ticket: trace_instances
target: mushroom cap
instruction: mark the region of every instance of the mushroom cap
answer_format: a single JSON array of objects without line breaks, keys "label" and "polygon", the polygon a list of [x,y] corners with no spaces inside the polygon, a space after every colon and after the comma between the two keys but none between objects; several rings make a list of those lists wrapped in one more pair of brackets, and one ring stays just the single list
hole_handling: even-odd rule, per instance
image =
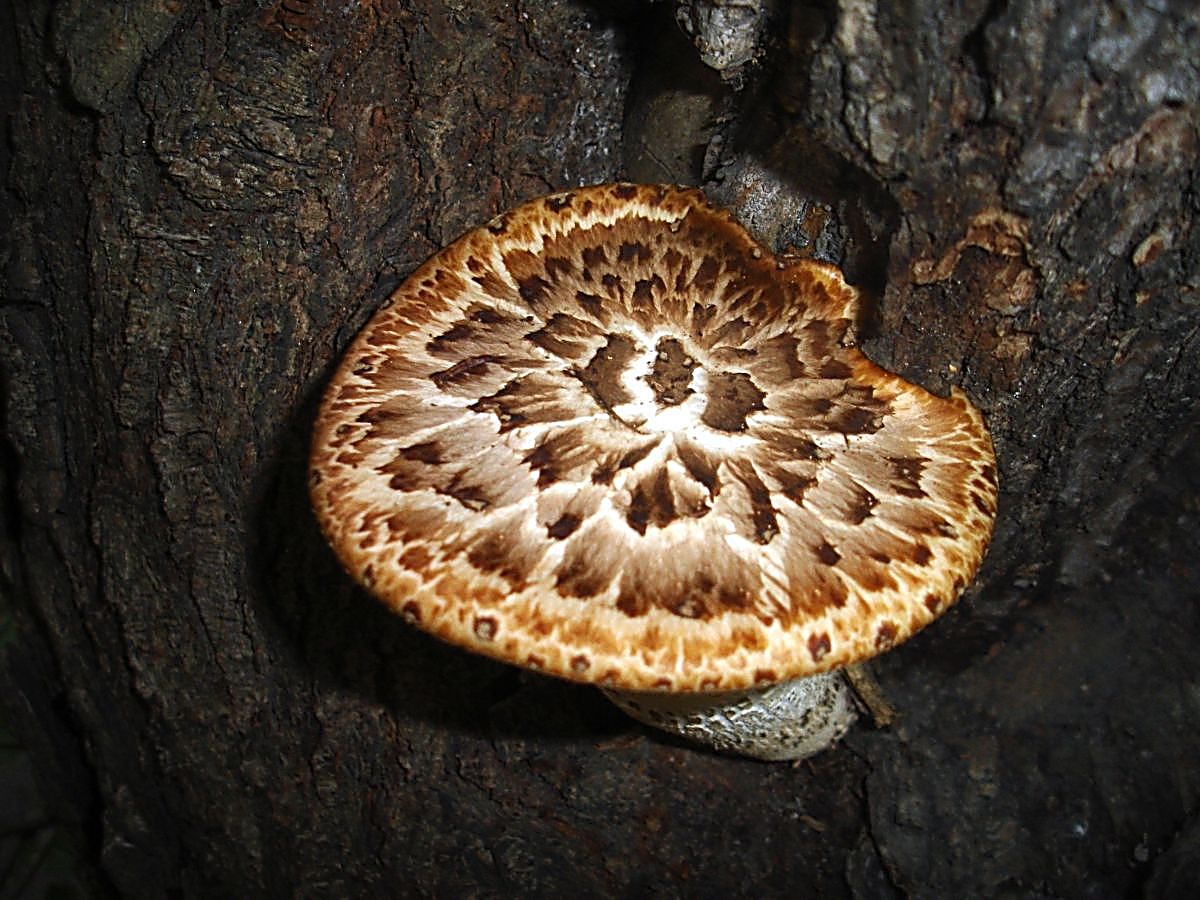
[{"label": "mushroom cap", "polygon": [[998,493],[994,452],[980,413],[959,390],[942,399],[873,364],[850,342],[859,296],[830,264],[777,259],[695,189],[613,183],[574,190],[528,202],[465,235],[430,259],[396,290],[353,342],[328,388],[315,427],[310,469],[311,500],[326,536],[350,574],[407,621],[453,644],[563,678],[627,690],[726,691],[815,674],[870,657],[910,637],[950,606],[976,572],[991,534]]}]

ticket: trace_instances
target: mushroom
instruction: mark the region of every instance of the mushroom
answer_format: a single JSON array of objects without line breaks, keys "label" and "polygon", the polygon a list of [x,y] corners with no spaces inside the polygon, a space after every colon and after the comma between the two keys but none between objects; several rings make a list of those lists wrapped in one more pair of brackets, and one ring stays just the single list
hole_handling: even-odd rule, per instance
[{"label": "mushroom", "polygon": [[695,189],[612,183],[569,191],[527,203],[466,234],[431,258],[397,289],[354,340],[329,385],[315,425],[310,471],[311,500],[323,531],[348,572],[408,622],[455,645],[560,678],[599,685],[634,717],[724,749],[770,760],[808,755],[842,735],[854,714],[838,669],[888,650],[929,623],[954,602],[981,562],[992,528],[998,490],[993,449],[980,413],[957,388],[941,398],[873,364],[851,341],[859,297],[834,267],[812,260],[779,260]]}]

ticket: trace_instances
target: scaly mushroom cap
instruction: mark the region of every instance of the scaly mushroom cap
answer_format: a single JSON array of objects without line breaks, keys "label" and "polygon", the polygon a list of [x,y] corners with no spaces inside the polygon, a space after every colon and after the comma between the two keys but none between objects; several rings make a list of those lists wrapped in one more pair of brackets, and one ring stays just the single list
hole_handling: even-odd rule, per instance
[{"label": "scaly mushroom cap", "polygon": [[872,656],[909,637],[951,605],[979,565],[993,526],[997,487],[993,449],[980,414],[960,391],[942,399],[875,365],[848,342],[859,296],[829,264],[779,261],[694,189],[620,184],[579,189],[530,202],[465,235],[424,264],[393,294],[352,344],[330,385],[317,421],[311,461],[311,498],[322,528],[346,567],[368,589],[413,624],[453,644],[569,679],[634,690],[712,691],[739,689],[821,672]]}]

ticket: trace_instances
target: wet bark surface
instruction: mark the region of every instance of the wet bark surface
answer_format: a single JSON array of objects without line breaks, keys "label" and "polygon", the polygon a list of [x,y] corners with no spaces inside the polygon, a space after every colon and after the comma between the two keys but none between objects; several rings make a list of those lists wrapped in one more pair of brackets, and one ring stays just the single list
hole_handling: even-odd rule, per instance
[{"label": "wet bark surface", "polygon": [[[16,625],[3,657],[8,714],[33,758],[51,808],[73,829],[100,891],[133,896],[396,895],[821,895],[1190,896],[1200,882],[1200,668],[1199,295],[1200,18],[1190,3],[807,3],[772,6],[751,61],[719,73],[702,61],[663,3],[161,4],[12,4],[0,12],[6,122],[0,356],[0,584]],[[715,756],[642,731],[592,690],[518,672],[435,643],[382,611],[340,571],[307,510],[304,455],[317,397],[339,352],[387,293],[437,247],[514,203],[551,190],[621,177],[703,184],[779,249],[837,260],[873,301],[859,334],[874,359],[937,391],[961,385],[985,411],[997,443],[1003,493],[994,543],[977,583],[951,613],[872,667],[898,720],[885,730],[859,724],[840,747],[794,767]]]}]

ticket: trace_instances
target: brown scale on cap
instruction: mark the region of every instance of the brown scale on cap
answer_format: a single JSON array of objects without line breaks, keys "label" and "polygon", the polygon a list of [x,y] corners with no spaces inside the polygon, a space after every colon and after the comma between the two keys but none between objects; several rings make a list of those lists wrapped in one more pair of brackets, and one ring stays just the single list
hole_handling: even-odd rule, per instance
[{"label": "brown scale on cap", "polygon": [[981,416],[960,391],[941,399],[877,367],[849,342],[859,296],[833,267],[807,260],[783,264],[697,191],[655,186],[606,185],[567,192],[520,206],[439,252],[404,283],[355,340],[328,389],[314,432],[311,494],[321,526],[347,568],[407,621],[453,643],[563,677],[624,689],[729,690],[821,672],[869,657],[906,639],[950,606],[981,561],[992,527],[997,494],[994,454]]}]

